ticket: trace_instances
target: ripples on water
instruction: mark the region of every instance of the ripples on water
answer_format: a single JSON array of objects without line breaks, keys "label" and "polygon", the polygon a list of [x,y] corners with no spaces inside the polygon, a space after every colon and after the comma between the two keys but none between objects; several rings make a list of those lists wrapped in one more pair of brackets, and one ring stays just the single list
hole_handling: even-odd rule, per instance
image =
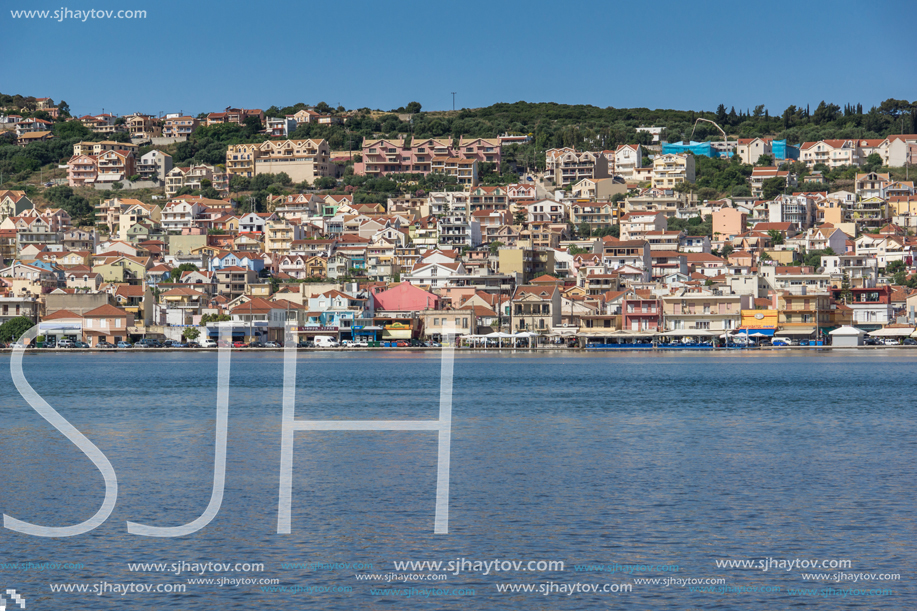
[{"label": "ripples on water", "polygon": [[[149,609],[298,608],[311,605],[324,609],[546,609],[623,608],[646,609],[915,609],[915,426],[913,358],[879,351],[868,354],[748,355],[456,355],[450,536],[432,536],[437,440],[434,432],[297,432],[294,463],[293,535],[276,535],[283,357],[279,353],[233,354],[226,493],[221,513],[205,530],[185,539],[157,540],[126,535],[125,520],[168,527],[196,519],[209,500],[212,476],[216,354],[178,353],[27,356],[24,369],[34,388],[106,453],[119,476],[119,500],[111,519],[90,535],[64,540],[38,539],[0,530],[0,562],[83,562],[86,569],[48,574],[0,572],[1,587],[20,587],[34,609]],[[0,509],[6,514],[39,524],[62,525],[79,522],[96,512],[103,493],[101,476],[83,455],[27,406],[12,386],[6,354],[0,360]],[[438,411],[439,359],[433,354],[300,354],[297,417],[303,419],[436,419]],[[554,596],[497,594],[493,584],[545,582],[628,583],[627,576],[572,572],[572,564],[679,564],[681,578],[725,577],[732,586],[818,587],[791,572],[716,569],[715,559],[763,558],[850,558],[853,572],[901,573],[901,581],[856,586],[892,588],[893,597],[792,598],[782,594],[696,594],[676,586],[635,586],[631,594]],[[353,594],[265,594],[255,586],[198,589],[184,595],[49,595],[48,582],[183,582],[185,578],[129,573],[125,563],[132,562],[261,562],[284,585],[353,587]],[[447,583],[379,584],[354,580],[352,571],[280,570],[280,562],[373,562],[376,572],[390,572],[393,561],[459,559],[564,560],[566,573],[451,576]],[[399,598],[370,596],[369,587],[411,587],[475,587],[476,597]]]}]

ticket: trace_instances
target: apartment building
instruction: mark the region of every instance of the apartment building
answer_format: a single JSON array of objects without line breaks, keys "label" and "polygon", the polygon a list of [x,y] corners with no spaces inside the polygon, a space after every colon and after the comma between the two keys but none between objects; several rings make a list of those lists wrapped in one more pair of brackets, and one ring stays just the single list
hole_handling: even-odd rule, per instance
[{"label": "apartment building", "polygon": [[460,157],[466,159],[475,159],[481,163],[495,164],[495,169],[499,172],[502,158],[501,151],[501,144],[499,139],[471,138],[460,138],[459,142],[458,151]]},{"label": "apartment building", "polygon": [[227,148],[226,159],[226,172],[229,177],[236,176],[253,177],[260,174],[273,174],[286,173],[295,182],[314,182],[317,178],[336,175],[330,159],[330,147],[324,139],[307,139],[301,140],[267,141],[260,144],[250,144],[232,145]]},{"label": "apartment building", "polygon": [[692,292],[683,291],[676,295],[662,296],[662,302],[666,329],[672,331],[691,330],[714,331],[725,331],[738,328],[741,321],[741,311],[752,307],[752,295],[720,294],[713,292]]},{"label": "apartment building", "polygon": [[525,206],[526,212],[526,222],[529,224],[548,223],[555,224],[564,223],[566,216],[566,209],[565,205],[555,200],[547,199],[542,199],[531,203]]},{"label": "apartment building", "polygon": [[609,162],[609,174],[612,176],[620,176],[628,180],[632,180],[635,176],[636,169],[642,167],[643,161],[643,150],[641,145],[624,144],[619,146],[613,151],[602,151]]},{"label": "apartment building", "polygon": [[654,157],[653,164],[652,187],[662,189],[672,189],[679,184],[686,182],[694,183],[695,177],[695,163],[693,155],[683,154],[667,154]]},{"label": "apartment building", "polygon": [[617,205],[609,203],[600,204],[598,203],[578,203],[571,204],[570,211],[571,221],[577,229],[584,224],[588,225],[591,231],[608,228],[616,224],[617,212]]},{"label": "apartment building", "polygon": [[121,181],[135,175],[135,157],[133,152],[126,150],[108,150],[96,156],[98,169],[98,174],[95,181],[97,183],[104,183]]},{"label": "apartment building", "polygon": [[226,173],[218,170],[215,166],[202,164],[186,167],[174,167],[165,175],[165,193],[167,197],[175,197],[182,189],[187,187],[192,190],[201,190],[203,186],[203,180],[209,180],[212,188],[223,194],[228,194],[228,178]]},{"label": "apartment building", "polygon": [[82,124],[94,133],[103,134],[112,134],[119,130],[119,126],[116,126],[117,117],[108,113],[104,113],[99,115],[85,115],[79,119]]},{"label": "apartment building", "polygon": [[196,118],[188,116],[180,116],[176,117],[168,117],[163,121],[162,136],[169,138],[187,138],[200,126],[200,122]]},{"label": "apartment building", "polygon": [[210,126],[228,123],[243,124],[248,117],[255,117],[263,125],[265,121],[265,113],[260,109],[254,109],[234,108],[228,107],[222,112],[208,113],[206,120],[206,125]]},{"label": "apartment building", "polygon": [[265,245],[265,252],[272,255],[277,254],[284,255],[290,252],[292,245],[295,240],[301,240],[305,238],[304,232],[302,226],[298,223],[293,223],[283,219],[271,218],[264,223]]},{"label": "apartment building", "polygon": [[789,184],[794,184],[795,181],[790,182],[791,177],[789,171],[781,171],[775,166],[765,166],[763,167],[757,167],[753,168],[752,173],[749,178],[750,189],[753,197],[759,198],[763,197],[763,185],[765,181],[775,178],[783,178]]},{"label": "apartment building", "polygon": [[506,188],[499,186],[479,186],[471,189],[468,193],[468,208],[470,213],[482,211],[508,211],[508,193]]},{"label": "apartment building", "polygon": [[586,199],[594,201],[609,201],[613,195],[626,193],[627,189],[626,185],[618,179],[614,177],[606,177],[604,178],[585,178],[573,185],[571,190],[573,198],[582,199]]},{"label": "apartment building", "polygon": [[608,269],[616,269],[628,266],[644,271],[648,281],[652,266],[651,248],[646,240],[610,240],[603,243],[602,256],[602,262]]},{"label": "apartment building", "polygon": [[142,180],[152,180],[161,182],[165,182],[166,176],[173,169],[172,156],[160,150],[153,150],[141,156],[136,169]]},{"label": "apartment building", "polygon": [[229,266],[212,272],[216,282],[217,293],[224,296],[231,301],[246,294],[246,287],[251,284],[257,282],[258,274],[254,270],[237,266]]},{"label": "apartment building", "polygon": [[431,164],[431,173],[440,174],[455,177],[459,185],[472,186],[477,184],[478,180],[478,161],[475,159],[465,159],[458,157],[441,157],[437,156],[432,159]]},{"label": "apartment building", "polygon": [[364,140],[362,151],[362,161],[356,163],[354,167],[355,174],[366,175],[383,175],[391,173],[412,173],[429,174],[432,170],[432,162],[434,157],[460,157],[452,146],[452,139],[428,139],[415,141],[409,146],[405,146],[405,139],[380,139],[378,140]]},{"label": "apartment building", "polygon": [[196,219],[201,215],[202,208],[196,203],[180,199],[169,202],[162,211],[161,220],[161,225],[164,231],[175,231],[179,232],[185,229],[189,229],[193,226]]},{"label": "apartment building", "polygon": [[476,248],[482,244],[482,237],[480,223],[476,220],[469,220],[463,215],[451,215],[438,218],[438,239],[440,245],[462,249],[463,247]]},{"label": "apartment building", "polygon": [[93,184],[98,176],[98,162],[95,156],[82,154],[73,156],[68,162],[68,185],[71,187],[79,187]]},{"label": "apartment building", "polygon": [[800,147],[800,158],[808,167],[812,168],[817,164],[824,164],[831,169],[851,165],[860,165],[860,155],[855,141],[834,139],[815,142],[804,142]]},{"label": "apartment building", "polygon": [[653,231],[663,231],[667,229],[668,223],[667,217],[662,212],[647,212],[645,213],[635,212],[621,215],[619,219],[620,227],[620,238],[622,241],[639,240],[645,240],[648,232]]},{"label": "apartment building", "polygon": [[146,139],[162,136],[162,122],[157,118],[149,115],[145,115],[138,113],[125,116],[125,125],[132,139]]},{"label": "apartment building", "polygon": [[271,137],[278,138],[289,138],[289,135],[296,129],[297,123],[291,114],[284,117],[271,117],[266,119],[266,131]]},{"label": "apartment building", "polygon": [[604,178],[609,176],[608,158],[598,152],[580,151],[567,147],[556,149],[548,149],[545,154],[546,158],[545,180],[550,180],[558,187],[565,188],[573,185],[587,178]]},{"label": "apartment building", "polygon": [[139,146],[132,143],[125,143],[114,141],[82,142],[82,141],[73,145],[73,155],[99,155],[106,151],[118,150],[119,151],[129,151],[134,153],[135,157],[139,154]]},{"label": "apartment building", "polygon": [[886,199],[886,191],[891,181],[889,173],[884,173],[870,172],[868,173],[857,173],[855,179],[855,192],[858,198],[869,198],[876,197]]},{"label": "apartment building", "polygon": [[768,204],[768,223],[793,223],[800,229],[806,229],[812,226],[816,208],[814,199],[806,195],[780,195]]},{"label": "apartment building", "polygon": [[743,164],[751,165],[755,165],[762,155],[769,155],[773,157],[772,138],[738,138],[735,150],[735,155],[739,157]]}]

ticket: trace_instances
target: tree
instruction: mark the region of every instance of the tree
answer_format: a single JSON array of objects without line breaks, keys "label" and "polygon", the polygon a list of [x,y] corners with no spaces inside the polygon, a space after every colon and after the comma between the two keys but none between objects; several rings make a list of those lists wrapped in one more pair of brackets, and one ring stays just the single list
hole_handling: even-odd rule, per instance
[{"label": "tree", "polygon": [[217,322],[230,321],[231,317],[226,314],[204,314],[201,318],[200,326],[206,326],[210,322]]},{"label": "tree", "polygon": [[411,101],[405,108],[405,112],[415,114],[420,112],[422,107],[420,103],[415,101]]},{"label": "tree", "polygon": [[195,265],[191,263],[184,263],[172,269],[169,273],[170,279],[174,282],[179,282],[182,275],[186,272],[194,271],[198,271],[199,268]]},{"label": "tree", "polygon": [[591,233],[591,229],[590,225],[586,222],[582,222],[578,228],[577,234],[578,233],[580,237],[586,238],[590,237]]},{"label": "tree", "polygon": [[517,211],[514,216],[514,224],[518,225],[522,225],[526,223],[527,217],[527,213],[522,211]]},{"label": "tree", "polygon": [[248,115],[243,122],[243,125],[248,133],[252,135],[262,130],[262,124],[260,119],[256,116],[252,115]]},{"label": "tree", "polygon": [[17,341],[24,333],[34,326],[33,322],[28,317],[20,316],[11,319],[0,325],[0,341],[5,342]]},{"label": "tree", "polygon": [[782,245],[784,242],[784,235],[776,230],[772,229],[767,232],[771,240],[771,244],[774,246]]},{"label": "tree", "polygon": [[759,156],[759,157],[755,165],[761,167],[765,167],[773,165],[774,157],[771,155],[763,154]]},{"label": "tree", "polygon": [[726,244],[720,251],[720,256],[724,258],[727,258],[733,251],[734,253],[734,247],[730,244]]},{"label": "tree", "polygon": [[61,100],[58,104],[57,108],[60,116],[65,117],[70,117],[70,108],[69,104],[65,101]]},{"label": "tree", "polygon": [[883,161],[881,156],[877,153],[872,153],[867,157],[865,162],[862,167],[866,173],[873,172],[878,169],[883,165]]},{"label": "tree", "polygon": [[183,331],[182,335],[189,340],[194,341],[199,337],[200,333],[199,329],[195,327],[189,327]]},{"label": "tree", "polygon": [[329,113],[333,109],[325,102],[323,101],[318,103],[315,107],[315,111],[321,114]]},{"label": "tree", "polygon": [[489,247],[489,251],[491,255],[496,255],[499,250],[500,247],[503,246],[503,242],[495,241],[490,243]]},{"label": "tree", "polygon": [[890,275],[898,273],[900,271],[905,271],[905,266],[904,262],[900,260],[896,260],[889,263],[886,267],[885,272]]},{"label": "tree", "polygon": [[762,185],[763,197],[766,200],[771,200],[775,198],[785,190],[786,186],[786,179],[782,177],[775,177],[764,180]]}]

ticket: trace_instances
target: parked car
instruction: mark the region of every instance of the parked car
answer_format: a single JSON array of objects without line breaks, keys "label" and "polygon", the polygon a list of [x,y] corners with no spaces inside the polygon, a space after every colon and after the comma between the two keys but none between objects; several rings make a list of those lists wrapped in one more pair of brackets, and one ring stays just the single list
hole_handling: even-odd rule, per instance
[{"label": "parked car", "polygon": [[66,339],[62,339],[57,343],[57,347],[60,348],[73,348],[75,343],[71,340]]},{"label": "parked car", "polygon": [[23,348],[24,349],[28,347],[21,342],[17,341],[17,342],[12,343],[7,346],[11,349],[19,348]]},{"label": "parked car", "polygon": [[264,343],[264,347],[269,348],[279,348],[283,347],[281,343],[279,342],[273,341],[269,341]]},{"label": "parked car", "polygon": [[170,347],[173,348],[185,348],[189,346],[186,343],[173,341]]},{"label": "parked car", "polygon": [[396,347],[410,347],[410,343],[404,340],[400,340],[395,343]]},{"label": "parked car", "polygon": [[311,348],[315,347],[315,346],[314,342],[310,341],[301,341],[297,343],[297,348]]},{"label": "parked car", "polygon": [[100,341],[97,345],[98,348],[115,348],[115,345],[109,342],[105,341]]},{"label": "parked car", "polygon": [[213,340],[207,339],[203,339],[200,343],[200,347],[205,348],[214,348],[218,347],[217,342]]},{"label": "parked car", "polygon": [[872,345],[872,346],[881,344],[881,340],[879,338],[866,336],[864,339],[864,345]]},{"label": "parked car", "polygon": [[250,342],[248,346],[252,348],[262,348],[266,346],[261,342],[256,340],[251,342]]},{"label": "parked car", "polygon": [[198,344],[200,343],[193,341],[191,341],[187,343],[187,347],[192,348],[201,348],[201,344]]},{"label": "parked car", "polygon": [[8,347],[7,346],[5,343],[0,342],[0,349],[4,349]]},{"label": "parked car", "polygon": [[904,345],[912,346],[917,345],[917,339],[911,338],[909,337],[904,339],[903,344]]},{"label": "parked car", "polygon": [[80,341],[78,341],[73,343],[73,347],[75,348],[86,349],[91,348],[91,347],[88,343]]},{"label": "parked car", "polygon": [[898,340],[893,338],[886,338],[883,343],[887,346],[895,346],[900,345]]},{"label": "parked car", "polygon": [[121,341],[117,343],[117,348],[131,348],[133,347],[131,343],[125,341]]},{"label": "parked car", "polygon": [[248,346],[245,342],[241,341],[235,341],[231,344],[233,348],[243,348]]},{"label": "parked car", "polygon": [[365,340],[355,340],[351,342],[350,341],[349,347],[354,347],[352,348],[361,347],[369,347],[369,342]]},{"label": "parked car", "polygon": [[138,341],[135,345],[135,347],[144,348],[160,348],[164,345],[157,340],[148,338],[145,338]]}]

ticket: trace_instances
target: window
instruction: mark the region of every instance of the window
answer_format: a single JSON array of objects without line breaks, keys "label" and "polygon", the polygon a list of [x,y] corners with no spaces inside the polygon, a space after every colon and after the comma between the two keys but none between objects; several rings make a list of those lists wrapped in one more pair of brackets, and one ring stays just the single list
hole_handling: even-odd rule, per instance
[{"label": "window", "polygon": [[434,326],[439,326],[440,324],[440,319],[438,318],[434,318],[433,322]]}]

